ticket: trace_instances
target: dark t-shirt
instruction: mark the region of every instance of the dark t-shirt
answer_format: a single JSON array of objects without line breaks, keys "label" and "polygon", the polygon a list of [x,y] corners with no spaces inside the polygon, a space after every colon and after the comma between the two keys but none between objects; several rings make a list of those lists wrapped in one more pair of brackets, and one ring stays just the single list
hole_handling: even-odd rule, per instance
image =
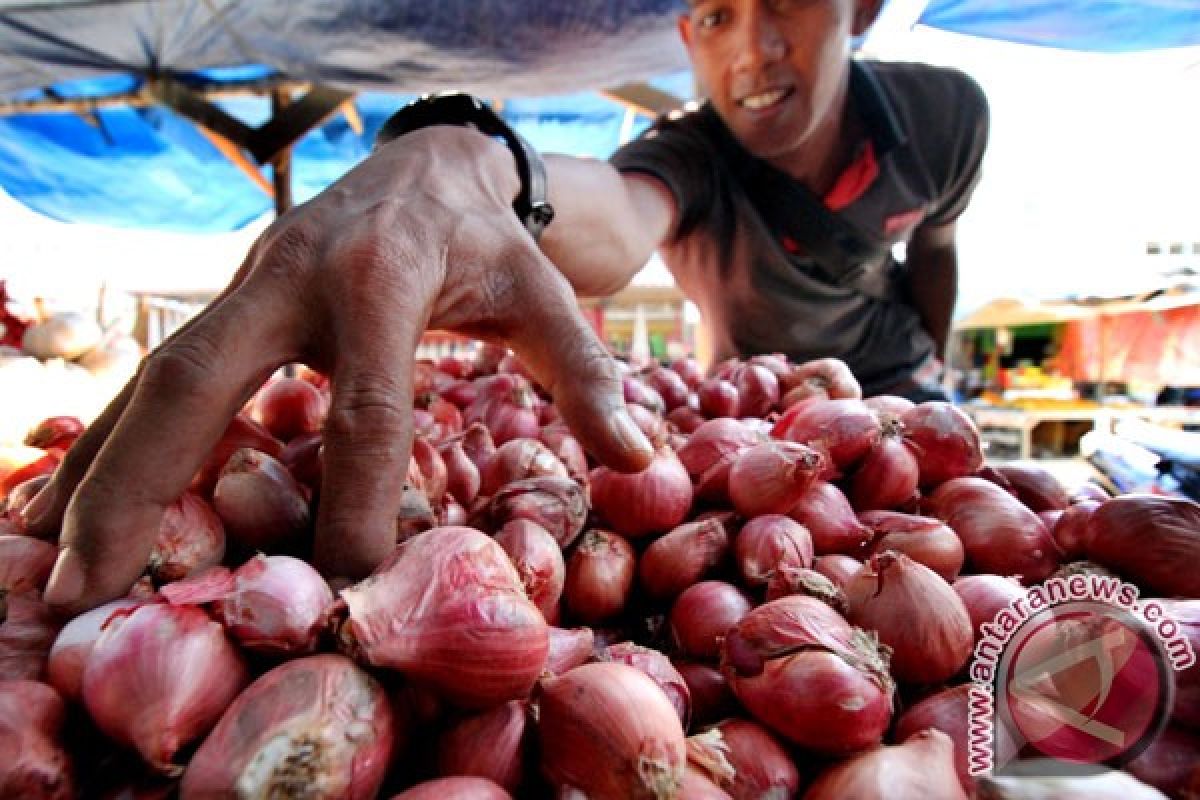
[{"label": "dark t-shirt", "polygon": [[[661,253],[682,291],[697,304],[713,335],[715,359],[778,352],[798,361],[834,355],[846,361],[869,394],[888,391],[931,365],[935,346],[905,295],[903,265],[891,256],[891,245],[908,240],[918,225],[951,223],[962,213],[979,178],[988,125],[987,103],[979,85],[959,71],[919,64],[854,61],[849,85],[855,107],[865,124],[878,167],[878,177],[838,214],[881,244],[865,262],[863,277],[850,286],[837,285],[804,252],[768,226],[749,199],[732,166],[750,154],[727,152],[732,147],[740,149],[708,104],[668,114],[642,136],[617,151],[611,161],[620,170],[648,173],[662,181],[674,195],[679,211],[677,229]],[[713,124],[727,135],[713,136]]]}]

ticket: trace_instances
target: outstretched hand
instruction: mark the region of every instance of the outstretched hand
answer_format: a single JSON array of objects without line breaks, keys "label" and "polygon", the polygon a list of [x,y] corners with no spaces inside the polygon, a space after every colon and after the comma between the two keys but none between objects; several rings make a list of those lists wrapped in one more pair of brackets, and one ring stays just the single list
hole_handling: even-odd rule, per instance
[{"label": "outstretched hand", "polygon": [[453,330],[511,346],[550,393],[579,440],[599,461],[618,469],[639,470],[651,459],[651,447],[626,412],[617,368],[580,313],[568,282],[539,250],[510,208],[518,187],[511,157],[503,146],[470,130],[440,127],[415,132],[385,146],[322,194],[278,219],[256,242],[230,285],[206,309],[145,359],[139,372],[78,441],[27,513],[32,533],[61,529],[61,552],[46,591],[46,601],[64,611],[77,612],[123,594],[141,574],[153,547],[163,510],[183,492],[234,415],[273,372],[286,363],[303,362],[332,376],[332,401],[324,432],[324,476],[316,535],[315,561],[329,577],[356,579],[370,572],[395,547],[395,523],[411,445],[415,349],[426,327]]}]

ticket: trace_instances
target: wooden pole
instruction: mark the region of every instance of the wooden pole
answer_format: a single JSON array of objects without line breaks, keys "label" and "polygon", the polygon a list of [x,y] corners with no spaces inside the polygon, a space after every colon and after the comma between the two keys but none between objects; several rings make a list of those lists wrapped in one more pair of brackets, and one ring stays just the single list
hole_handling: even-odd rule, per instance
[{"label": "wooden pole", "polygon": [[[275,209],[277,217],[281,216],[293,206],[292,181],[292,145],[288,145],[277,153],[272,160]],[[286,89],[276,89],[271,92],[272,117],[278,117],[291,102],[291,92]]]}]

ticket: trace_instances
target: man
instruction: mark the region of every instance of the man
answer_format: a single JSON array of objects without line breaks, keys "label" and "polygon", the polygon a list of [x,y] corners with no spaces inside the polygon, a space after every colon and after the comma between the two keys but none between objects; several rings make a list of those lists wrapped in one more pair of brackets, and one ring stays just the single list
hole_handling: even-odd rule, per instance
[{"label": "man", "polygon": [[[316,561],[331,578],[363,577],[394,548],[394,529],[411,439],[413,352],[426,327],[458,331],[512,346],[547,389],[588,451],[613,468],[638,471],[648,463],[652,449],[625,410],[616,367],[577,309],[576,295],[605,295],[622,287],[661,244],[684,290],[693,293],[717,327],[722,355],[764,345],[806,357],[826,337],[859,368],[869,388],[920,382],[944,341],[954,296],[953,222],[974,182],[983,141],[962,135],[968,110],[982,132],[983,99],[968,80],[942,72],[879,73],[879,92],[852,78],[849,42],[873,22],[881,0],[705,0],[691,3],[678,26],[714,110],[713,142],[730,132],[748,152],[835,207],[844,204],[866,219],[882,214],[885,237],[915,227],[908,253],[915,316],[902,310],[881,242],[855,243],[856,234],[839,234],[844,252],[868,254],[868,261],[840,274],[846,283],[829,289],[816,272],[849,263],[819,238],[809,243],[822,260],[809,259],[802,241],[787,241],[754,220],[739,187],[713,158],[691,164],[689,153],[705,153],[684,120],[662,126],[663,150],[649,140],[619,153],[616,165],[565,157],[546,158],[548,194],[557,215],[536,244],[511,207],[522,191],[511,151],[494,139],[460,127],[424,127],[393,141],[312,201],[284,215],[257,241],[229,287],[201,314],[148,358],[137,376],[83,436],[28,513],[31,529],[50,531],[62,520],[62,551],[46,593],[48,601],[71,612],[122,594],[144,568],[164,508],[183,490],[235,412],[278,366],[300,360],[332,376],[333,395],[324,435],[324,481],[317,525]],[[931,150],[949,148],[938,170],[894,172],[889,159],[907,158],[900,136]],[[921,95],[926,80],[938,84],[925,105],[896,104],[897,128],[885,127],[884,100],[901,85]],[[891,189],[922,176],[898,212],[871,193],[876,185]],[[901,126],[929,123],[929,134]],[[790,337],[797,347],[776,347]]]},{"label": "man", "polygon": [[[812,33],[833,26],[838,4],[805,1],[761,3],[694,0],[679,29],[709,100],[701,107],[672,116],[616,155],[613,162],[627,175],[645,173],[669,188],[676,210],[662,253],[681,289],[697,304],[715,340],[715,359],[781,351],[797,362],[834,355],[848,362],[867,394],[903,394],[915,400],[945,399],[937,382],[955,300],[954,220],[961,214],[977,181],[986,140],[987,106],[979,87],[962,73],[920,65],[848,62],[843,42]],[[875,16],[872,4],[858,4],[854,30]],[[907,260],[902,267],[892,257],[893,247],[907,241]],[[853,241],[820,241],[826,228]]]}]

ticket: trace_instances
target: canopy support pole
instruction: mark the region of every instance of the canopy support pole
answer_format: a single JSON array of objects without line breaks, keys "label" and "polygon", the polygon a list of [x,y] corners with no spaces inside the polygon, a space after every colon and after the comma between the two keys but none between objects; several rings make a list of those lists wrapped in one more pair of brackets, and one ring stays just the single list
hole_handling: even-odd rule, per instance
[{"label": "canopy support pole", "polygon": [[[278,150],[271,159],[273,177],[275,213],[278,218],[288,211],[293,206],[292,177],[292,145],[289,143]],[[272,121],[282,118],[291,101],[290,93],[285,90],[273,90],[271,93]]]}]

